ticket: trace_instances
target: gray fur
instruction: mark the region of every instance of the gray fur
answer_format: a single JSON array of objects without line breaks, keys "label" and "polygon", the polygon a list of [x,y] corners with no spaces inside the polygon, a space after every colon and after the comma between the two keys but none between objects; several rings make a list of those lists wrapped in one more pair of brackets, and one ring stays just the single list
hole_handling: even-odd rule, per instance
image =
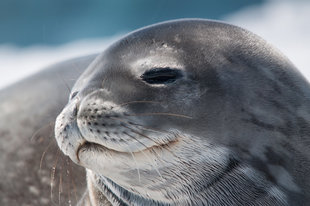
[{"label": "gray fur", "polygon": [[[88,169],[88,182],[114,205],[306,205],[310,200],[310,182],[308,175],[310,169],[309,108],[309,84],[286,57],[255,35],[238,27],[219,22],[193,19],[168,22],[147,27],[132,33],[115,43],[100,55],[96,59],[78,80],[71,91],[77,94],[68,104],[57,118],[55,134],[59,146],[72,160]],[[168,68],[180,69],[184,74],[182,78],[170,84],[160,85],[150,85],[139,77],[150,68]],[[154,113],[174,113],[182,116],[153,115]],[[97,205],[101,200],[94,198]]]},{"label": "gray fur", "polygon": [[[87,169],[87,190],[78,205],[265,205],[306,205],[310,200],[310,163],[309,84],[285,57],[257,36],[240,28],[223,23],[203,20],[181,20],[151,26],[132,33],[116,43],[96,58],[81,76],[72,89],[71,95],[77,93],[68,103],[58,117],[55,130],[57,142],[63,152],[74,161]],[[92,56],[56,65],[52,69],[0,92],[1,120],[1,137],[6,144],[1,144],[1,165],[0,198],[1,205],[50,205],[49,184],[38,174],[39,168],[32,165],[38,164],[45,147],[34,146],[28,141],[32,134],[56,116],[67,98],[62,80],[58,75],[51,79],[51,73],[68,74],[72,79],[84,69],[94,57]],[[144,71],[153,67],[170,67],[182,70],[185,76],[171,84],[154,86],[146,84],[140,77]],[[76,176],[78,195],[83,191],[83,175]],[[177,113],[184,116],[138,115],[138,113]],[[53,166],[52,160],[43,171],[44,177],[49,175],[49,168]],[[11,140],[15,145],[12,151],[8,146]],[[64,205],[69,202],[63,197],[60,204]],[[41,135],[50,136],[51,129]],[[84,125],[82,120],[89,121],[90,126]],[[136,132],[129,133],[128,126]],[[46,158],[53,160],[53,153]],[[25,170],[23,165],[30,165]],[[73,173],[78,170],[73,166]]]}]

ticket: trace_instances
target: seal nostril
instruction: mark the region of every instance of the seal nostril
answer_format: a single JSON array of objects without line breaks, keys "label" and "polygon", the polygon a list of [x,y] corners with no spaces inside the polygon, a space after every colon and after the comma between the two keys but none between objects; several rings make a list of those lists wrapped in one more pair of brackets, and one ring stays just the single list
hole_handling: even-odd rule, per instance
[{"label": "seal nostril", "polygon": [[78,91],[74,91],[76,92],[73,92],[70,99],[72,100],[78,93]]}]

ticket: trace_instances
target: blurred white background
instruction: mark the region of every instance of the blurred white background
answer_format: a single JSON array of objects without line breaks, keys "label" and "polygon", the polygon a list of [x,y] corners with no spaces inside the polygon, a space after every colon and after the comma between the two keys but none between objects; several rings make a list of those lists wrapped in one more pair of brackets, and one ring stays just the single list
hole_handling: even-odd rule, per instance
[{"label": "blurred white background", "polygon": [[[278,48],[287,56],[308,79],[310,79],[310,0],[267,0],[262,3],[253,5],[249,5],[222,15],[220,19],[245,28],[259,35]],[[23,46],[4,42],[0,43],[0,89],[36,72],[41,69],[53,63],[77,56],[100,52],[108,45],[119,37],[130,29],[124,27],[124,31],[101,38],[92,38],[73,41],[55,45],[43,44],[38,44]],[[158,19],[152,19],[156,22]]]}]

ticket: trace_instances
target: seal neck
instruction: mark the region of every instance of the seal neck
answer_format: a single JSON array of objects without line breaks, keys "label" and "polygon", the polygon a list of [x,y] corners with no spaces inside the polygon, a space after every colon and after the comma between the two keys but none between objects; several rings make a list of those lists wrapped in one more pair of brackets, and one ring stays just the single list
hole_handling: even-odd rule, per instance
[{"label": "seal neck", "polygon": [[101,193],[100,197],[101,196],[103,195],[112,205],[127,206],[132,205],[141,205],[148,206],[146,205],[163,206],[168,206],[169,204],[145,198],[125,189],[114,182],[108,178],[104,176],[96,174],[90,171],[87,171],[87,175],[90,180],[91,184],[93,184],[96,191],[96,193]]}]

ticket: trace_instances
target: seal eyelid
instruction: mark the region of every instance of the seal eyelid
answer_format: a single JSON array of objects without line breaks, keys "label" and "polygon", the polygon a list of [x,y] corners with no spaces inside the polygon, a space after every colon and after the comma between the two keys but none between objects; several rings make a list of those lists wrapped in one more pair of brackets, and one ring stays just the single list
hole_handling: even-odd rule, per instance
[{"label": "seal eyelid", "polygon": [[140,76],[142,80],[150,84],[166,84],[175,82],[177,79],[183,77],[183,74],[181,70],[167,67],[163,68],[153,68],[144,72],[141,76]]}]

